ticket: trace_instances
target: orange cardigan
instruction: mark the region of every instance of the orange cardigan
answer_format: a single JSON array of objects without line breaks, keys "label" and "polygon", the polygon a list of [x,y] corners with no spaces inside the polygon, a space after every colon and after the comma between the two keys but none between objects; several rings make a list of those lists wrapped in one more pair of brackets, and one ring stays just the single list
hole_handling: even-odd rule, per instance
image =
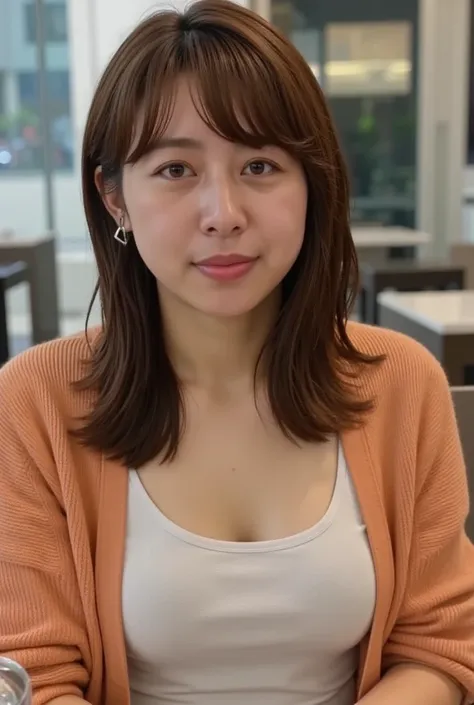
[{"label": "orange cardigan", "polygon": [[[83,334],[31,349],[5,366],[0,375],[0,653],[16,659],[32,673],[35,705],[65,694],[83,695],[94,705],[129,705],[127,666],[121,616],[121,586],[127,499],[127,468],[78,445],[66,432],[93,402],[93,394],[73,393],[69,384],[81,376],[81,361],[89,355]],[[358,347],[368,353],[387,353],[387,359],[380,367],[367,369],[361,380],[364,393],[376,398],[376,410],[370,414],[362,428],[343,433],[341,438],[366,525],[376,571],[377,598],[372,630],[361,645],[358,678],[359,698],[373,688],[388,667],[403,661],[417,662],[445,673],[474,695],[474,549],[463,531],[469,504],[465,472],[447,381],[437,362],[416,342],[391,332],[350,323],[349,332]]]}]

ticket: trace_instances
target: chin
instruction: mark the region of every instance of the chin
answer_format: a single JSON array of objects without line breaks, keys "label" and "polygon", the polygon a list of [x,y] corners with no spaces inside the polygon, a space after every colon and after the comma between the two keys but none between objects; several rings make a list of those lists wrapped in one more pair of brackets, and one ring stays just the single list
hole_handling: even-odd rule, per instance
[{"label": "chin", "polygon": [[257,306],[241,306],[234,304],[227,306],[218,305],[214,306],[211,305],[207,306],[194,306],[195,309],[204,315],[217,318],[237,318],[248,315],[254,311]]},{"label": "chin", "polygon": [[205,315],[212,316],[219,318],[235,318],[249,315],[259,309],[266,309],[267,306],[273,306],[272,302],[273,298],[272,294],[278,292],[263,293],[239,297],[235,292],[231,293],[227,296],[220,292],[219,298],[213,296],[211,300],[197,300],[193,302],[193,308]]}]

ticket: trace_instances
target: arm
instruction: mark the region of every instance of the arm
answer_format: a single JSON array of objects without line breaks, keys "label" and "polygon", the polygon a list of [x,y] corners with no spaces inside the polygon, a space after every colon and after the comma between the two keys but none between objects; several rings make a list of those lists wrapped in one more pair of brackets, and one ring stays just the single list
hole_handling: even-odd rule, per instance
[{"label": "arm", "polygon": [[67,522],[61,503],[61,489],[55,464],[49,445],[48,430],[42,427],[42,414],[29,387],[34,385],[24,382],[26,371],[14,361],[0,371],[0,551],[0,654],[16,660],[29,672],[32,682],[34,705],[43,705],[62,695],[79,699],[85,691],[89,678],[86,664],[91,661],[82,605],[77,584]]},{"label": "arm", "polygon": [[364,697],[359,701],[359,705],[419,705],[461,705],[462,699],[461,689],[451,680],[439,673],[419,665],[413,664],[402,664],[392,668],[378,684]]},{"label": "arm", "polygon": [[89,705],[83,699],[76,696],[62,696],[51,701],[46,705]]},{"label": "arm", "polygon": [[468,494],[466,474],[450,391],[444,373],[436,362],[430,361],[430,373],[427,378],[417,442],[415,500],[408,570],[402,603],[394,626],[383,651],[383,679],[362,701],[361,705],[459,705],[465,695],[474,693],[474,547],[465,535],[464,526],[468,511]]}]

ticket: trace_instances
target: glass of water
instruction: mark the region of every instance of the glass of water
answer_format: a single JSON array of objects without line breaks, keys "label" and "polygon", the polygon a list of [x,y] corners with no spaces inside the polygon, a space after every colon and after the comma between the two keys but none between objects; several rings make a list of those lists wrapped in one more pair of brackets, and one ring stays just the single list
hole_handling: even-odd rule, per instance
[{"label": "glass of water", "polygon": [[31,687],[30,680],[26,671],[17,663],[9,659],[0,657],[0,705],[31,705]]}]

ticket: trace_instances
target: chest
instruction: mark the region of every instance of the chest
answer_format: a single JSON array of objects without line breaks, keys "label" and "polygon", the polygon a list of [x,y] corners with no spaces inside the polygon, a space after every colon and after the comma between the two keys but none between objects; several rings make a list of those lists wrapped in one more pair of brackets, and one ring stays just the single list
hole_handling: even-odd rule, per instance
[{"label": "chest", "polygon": [[358,645],[371,624],[375,600],[375,583],[372,559],[357,501],[342,453],[339,459],[335,488],[329,509],[321,519],[305,531],[281,539],[258,542],[227,542],[198,536],[171,522],[154,506],[135,473],[130,472],[126,552],[122,599],[132,692],[147,693],[143,703],[163,702],[228,703],[313,703],[349,704],[354,702],[353,679],[358,663]]},{"label": "chest", "polygon": [[194,533],[211,538],[232,541],[258,541],[276,539],[301,531],[315,524],[325,513],[331,500],[335,484],[338,454],[338,446],[336,437],[322,444],[296,442],[286,437],[273,421],[258,414],[252,406],[245,407],[227,412],[221,409],[189,413],[178,455],[170,462],[165,464],[151,463],[139,471],[141,481],[152,502],[172,521]]}]

